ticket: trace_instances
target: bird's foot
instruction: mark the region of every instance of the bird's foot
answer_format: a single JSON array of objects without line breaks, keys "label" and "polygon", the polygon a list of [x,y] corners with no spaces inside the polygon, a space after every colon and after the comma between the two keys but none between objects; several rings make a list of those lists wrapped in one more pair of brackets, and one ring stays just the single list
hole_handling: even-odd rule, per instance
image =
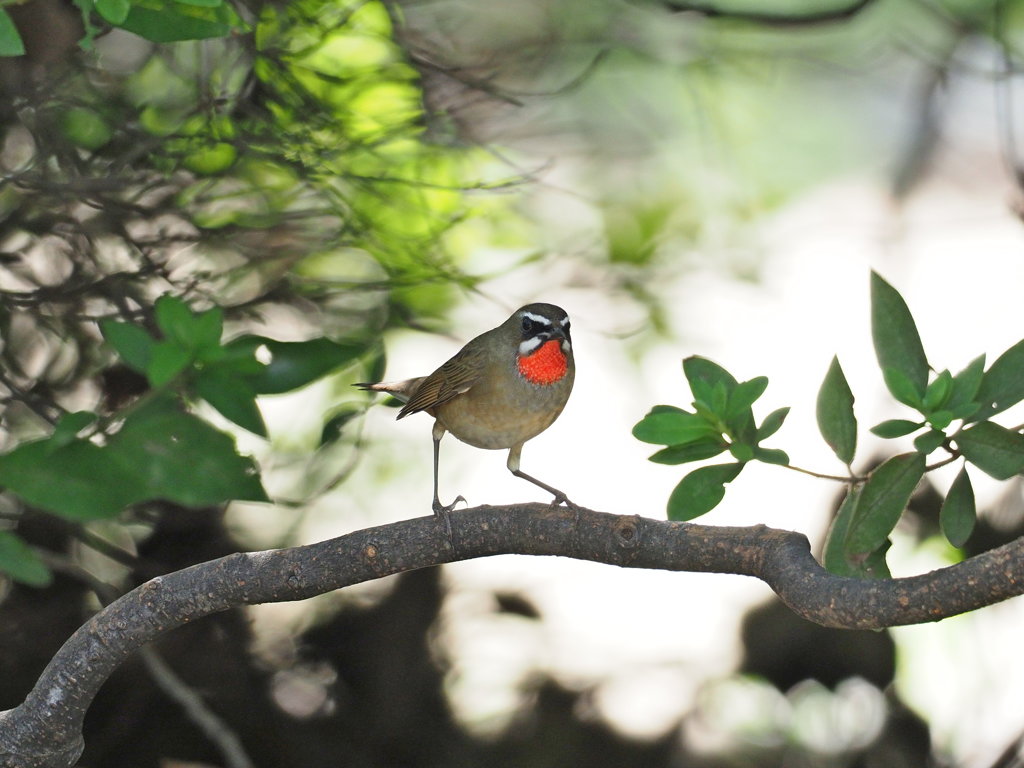
[{"label": "bird's foot", "polygon": [[551,506],[557,506],[564,504],[570,508],[575,508],[576,506],[566,495],[564,492],[558,491],[553,491],[553,495],[554,497],[551,502]]},{"label": "bird's foot", "polygon": [[565,493],[559,491],[554,493],[554,497],[551,503],[552,508],[563,504],[574,513],[574,525],[578,528],[580,521],[580,507],[569,499]]},{"label": "bird's foot", "polygon": [[459,494],[450,505],[444,505],[436,498],[433,500],[432,509],[434,513],[443,523],[447,537],[452,543],[452,528],[450,515],[459,502],[467,503],[465,498]]}]

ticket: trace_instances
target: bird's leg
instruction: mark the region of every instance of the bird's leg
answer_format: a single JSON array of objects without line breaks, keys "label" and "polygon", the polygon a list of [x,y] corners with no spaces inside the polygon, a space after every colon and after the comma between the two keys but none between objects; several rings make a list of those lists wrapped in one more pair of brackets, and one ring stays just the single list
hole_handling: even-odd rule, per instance
[{"label": "bird's leg", "polygon": [[450,514],[459,501],[466,502],[465,498],[460,495],[449,505],[444,505],[439,501],[438,484],[439,452],[440,441],[446,431],[439,421],[435,420],[432,433],[433,443],[433,496],[432,507],[434,514],[443,521],[449,541],[451,540],[452,532]]},{"label": "bird's leg", "polygon": [[564,503],[568,506],[576,507],[568,498],[565,493],[535,478],[519,469],[522,449],[523,445],[520,444],[511,448],[508,455],[507,463],[507,467],[511,472],[515,476],[528,481],[542,488],[552,494],[554,498],[551,505],[555,506]]}]

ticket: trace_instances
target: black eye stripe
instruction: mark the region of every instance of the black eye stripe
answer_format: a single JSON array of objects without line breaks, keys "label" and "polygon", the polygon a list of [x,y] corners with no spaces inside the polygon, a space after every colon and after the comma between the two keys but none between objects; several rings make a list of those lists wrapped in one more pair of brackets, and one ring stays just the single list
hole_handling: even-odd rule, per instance
[{"label": "black eye stripe", "polygon": [[523,316],[521,322],[521,328],[525,337],[529,337],[537,335],[543,332],[548,331],[553,327],[549,320],[537,320],[529,316]]}]

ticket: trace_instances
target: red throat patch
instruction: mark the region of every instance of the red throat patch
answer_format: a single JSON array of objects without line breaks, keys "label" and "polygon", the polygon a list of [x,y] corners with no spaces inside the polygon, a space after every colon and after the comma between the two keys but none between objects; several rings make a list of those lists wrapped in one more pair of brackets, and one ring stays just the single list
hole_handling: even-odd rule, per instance
[{"label": "red throat patch", "polygon": [[561,340],[552,339],[546,342],[532,354],[518,358],[518,368],[521,374],[529,381],[535,384],[544,385],[552,384],[562,379],[566,375],[568,364],[567,359],[561,348]]}]

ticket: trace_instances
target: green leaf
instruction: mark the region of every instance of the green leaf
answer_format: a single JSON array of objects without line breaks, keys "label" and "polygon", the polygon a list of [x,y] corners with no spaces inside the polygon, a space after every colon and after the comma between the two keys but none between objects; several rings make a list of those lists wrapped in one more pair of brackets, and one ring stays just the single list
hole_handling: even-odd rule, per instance
[{"label": "green leaf", "polygon": [[192,507],[216,505],[231,500],[268,501],[252,459],[238,454],[232,437],[196,417],[162,404],[155,404],[132,414],[108,444],[108,458],[127,476],[137,478],[142,485],[142,497],[134,500],[161,499]]},{"label": "green leaf", "polygon": [[194,342],[196,322],[196,318],[185,301],[175,296],[168,294],[164,294],[157,299],[154,306],[154,313],[157,326],[163,334],[166,340],[177,342],[182,348],[189,350],[196,348]]},{"label": "green leaf", "polygon": [[[920,402],[926,390],[929,367],[915,322],[902,296],[876,272],[871,272],[871,323],[873,344],[880,369],[885,373],[889,369],[897,371],[904,377]],[[899,400],[900,396],[890,387],[890,391]]]},{"label": "green leaf", "polygon": [[917,452],[926,456],[941,446],[946,441],[946,434],[938,430],[932,429],[915,438],[914,443],[914,447]]},{"label": "green leaf", "polygon": [[722,410],[728,431],[735,441],[748,444],[756,443],[756,432],[753,414],[751,406],[764,392],[768,384],[768,378],[761,376],[738,384],[729,392],[725,383],[716,384],[716,389],[720,388],[726,392],[726,401],[721,410]]},{"label": "green leaf", "polygon": [[259,394],[278,394],[296,389],[306,385],[326,374],[358,359],[365,349],[362,345],[342,343],[323,338],[300,342],[284,342],[257,336],[245,336],[230,342],[226,347],[229,353],[245,349],[253,353],[262,348],[270,357],[270,363],[262,364],[258,372],[250,374],[245,377],[252,389]]},{"label": "green leaf", "polygon": [[886,556],[887,552],[891,547],[891,541],[887,539],[875,550],[867,555],[862,561],[860,567],[860,574],[866,577],[884,579],[891,578],[891,574],[886,561]]},{"label": "green leaf", "polygon": [[976,521],[976,509],[974,492],[966,467],[962,467],[947,493],[940,512],[940,522],[942,530],[948,541],[955,547],[962,547],[967,541],[973,531]]},{"label": "green leaf", "polygon": [[743,414],[750,409],[753,403],[761,397],[768,385],[769,381],[767,377],[761,376],[738,384],[729,395],[727,417],[731,418]]},{"label": "green leaf", "polygon": [[685,476],[671,493],[668,503],[668,519],[676,521],[687,521],[703,515],[715,507],[724,498],[725,490],[724,485],[735,479],[745,465],[740,462],[720,465],[712,465],[694,470]]},{"label": "green leaf", "polygon": [[860,575],[859,570],[847,560],[846,551],[846,544],[851,523],[855,515],[863,485],[857,485],[850,487],[831,524],[826,539],[823,552],[823,564],[826,569],[840,576],[856,577]]},{"label": "green leaf", "polygon": [[[153,42],[161,43],[221,37],[227,36],[231,31],[231,24],[221,20],[199,17],[188,9],[203,10],[193,5],[168,1],[162,3],[159,9],[133,5],[126,19],[120,26],[125,29]],[[221,4],[218,8],[226,7]]]},{"label": "green leaf", "polygon": [[[949,407],[954,410],[960,409],[974,402],[984,375],[986,356],[982,354],[969,363],[964,369],[953,377],[952,390],[949,401]],[[961,414],[955,418],[965,418]]]},{"label": "green leaf", "polygon": [[673,445],[656,452],[647,459],[651,462],[668,465],[675,465],[708,459],[720,454],[728,448],[727,443],[719,437],[718,439],[707,439],[684,445]]},{"label": "green leaf", "polygon": [[109,320],[105,320],[100,322],[100,329],[104,338],[114,349],[125,364],[137,372],[145,373],[148,367],[156,341],[140,326],[134,324]]},{"label": "green leaf", "polygon": [[977,401],[983,404],[973,417],[977,420],[983,420],[1012,406],[1024,398],[1024,340],[1021,340],[1003,353],[984,374],[976,396]]},{"label": "green leaf", "polygon": [[898,402],[919,410],[923,408],[923,401],[912,383],[903,372],[895,368],[885,368],[883,372],[883,378],[889,391]]},{"label": "green leaf", "polygon": [[64,414],[60,419],[48,441],[53,448],[60,448],[73,442],[79,432],[96,422],[98,415],[87,410]]},{"label": "green leaf", "polygon": [[256,402],[256,394],[246,382],[217,367],[211,367],[203,370],[195,381],[195,392],[226,418],[247,430],[262,437],[267,437],[267,428]]},{"label": "green leaf", "polygon": [[848,555],[867,555],[883,546],[906,507],[915,488],[923,476],[925,468],[925,456],[915,452],[891,457],[873,471],[864,485],[857,507],[857,514],[851,522],[847,549]]},{"label": "green leaf", "polygon": [[854,398],[837,357],[834,356],[818,393],[816,404],[817,423],[822,436],[842,463],[848,466],[853,462],[857,440],[857,423],[853,408]]},{"label": "green leaf", "polygon": [[758,442],[765,440],[773,435],[780,429],[784,422],[790,411],[790,407],[782,407],[768,414],[757,429],[756,438]]},{"label": "green leaf", "polygon": [[783,466],[787,466],[791,463],[788,454],[783,450],[758,447],[754,449],[753,458],[764,463]]},{"label": "green leaf", "polygon": [[717,382],[712,386],[711,397],[709,403],[712,412],[724,419],[727,415],[729,392],[727,385],[723,382]]},{"label": "green leaf", "polygon": [[123,23],[127,17],[131,7],[130,3],[126,0],[95,0],[94,6],[97,12],[107,21],[115,25],[119,25]]},{"label": "green leaf", "polygon": [[194,316],[191,340],[193,349],[200,353],[200,358],[207,361],[211,361],[222,357],[220,342],[223,331],[223,311],[218,307],[213,307]]},{"label": "green leaf", "polygon": [[899,419],[893,419],[884,421],[870,428],[871,432],[879,437],[886,439],[892,439],[904,436],[910,434],[924,426],[924,422],[917,422]]},{"label": "green leaf", "polygon": [[956,434],[954,438],[963,456],[971,463],[997,480],[1006,480],[1024,471],[1024,436],[992,422],[982,421]]},{"label": "green leaf", "polygon": [[752,460],[754,457],[754,447],[744,443],[732,443],[729,448],[732,456],[739,462],[746,462]]},{"label": "green leaf", "polygon": [[144,497],[142,483],[132,475],[125,475],[111,461],[108,451],[87,441],[77,440],[64,446],[54,447],[50,440],[40,440],[22,444],[7,454],[0,456],[0,484],[28,503],[68,519],[84,521],[116,516],[125,506]]},{"label": "green leaf", "polygon": [[25,50],[23,42],[14,23],[6,9],[0,8],[0,56],[7,57],[20,56],[25,54]]},{"label": "green leaf", "polygon": [[950,412],[952,419],[961,419],[967,421],[974,421],[975,414],[980,411],[980,403],[976,402],[971,402],[953,406]]},{"label": "green leaf", "polygon": [[7,573],[13,580],[34,587],[47,587],[52,581],[52,574],[40,558],[20,537],[9,531],[0,531],[0,571]]},{"label": "green leaf", "polygon": [[78,438],[65,445],[55,445],[51,438],[22,444],[0,458],[0,484],[30,504],[75,521],[115,517],[128,505],[147,500],[162,499],[188,506],[209,506],[234,499],[267,501],[253,460],[237,454],[233,438],[189,414],[180,412],[162,401],[153,401],[130,415],[121,427],[102,447]]},{"label": "green leaf", "polygon": [[944,430],[948,427],[955,417],[954,412],[947,410],[938,410],[929,414],[927,421],[934,429],[940,431]]},{"label": "green leaf", "polygon": [[665,406],[657,406],[635,425],[632,431],[634,437],[644,442],[661,445],[682,445],[716,435],[714,428],[702,417],[684,410]]},{"label": "green leaf", "polygon": [[[684,374],[689,384],[694,397],[707,405],[713,412],[724,415],[729,393],[736,388],[738,382],[730,373],[717,364],[705,358],[697,356],[691,356],[683,360]],[[716,407],[715,400],[717,396],[720,407]],[[716,386],[719,391],[715,394]]]},{"label": "green leaf", "polygon": [[948,370],[944,370],[927,387],[923,401],[923,407],[926,413],[930,413],[943,407],[948,401],[952,393],[953,380],[951,374]]},{"label": "green leaf", "polygon": [[147,378],[153,387],[160,387],[170,382],[180,374],[192,363],[193,359],[190,352],[173,341],[163,341],[156,344],[153,348],[146,371]]}]

